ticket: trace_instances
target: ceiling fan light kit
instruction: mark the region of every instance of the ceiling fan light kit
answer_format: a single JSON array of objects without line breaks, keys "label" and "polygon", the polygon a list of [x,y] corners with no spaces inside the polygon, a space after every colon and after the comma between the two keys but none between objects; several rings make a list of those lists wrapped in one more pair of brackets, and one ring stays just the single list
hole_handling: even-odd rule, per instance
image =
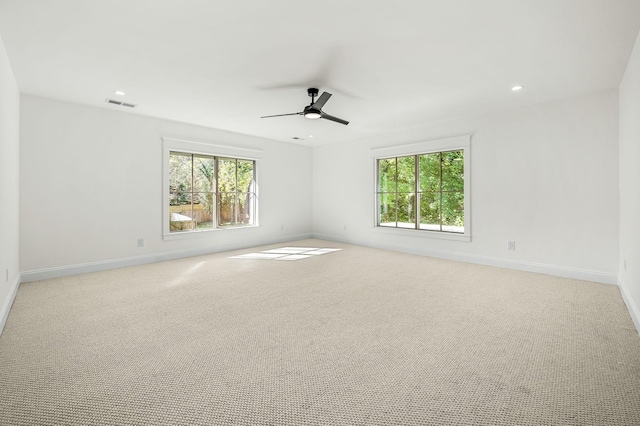
[{"label": "ceiling fan light kit", "polygon": [[348,121],[330,115],[323,112],[322,108],[332,95],[327,92],[323,92],[316,102],[315,98],[320,91],[316,88],[308,88],[307,90],[308,94],[312,99],[311,103],[307,106],[304,107],[303,111],[294,113],[265,116],[260,118],[268,118],[285,116],[296,115],[303,115],[305,118],[314,120],[322,118],[342,124],[349,125]]}]

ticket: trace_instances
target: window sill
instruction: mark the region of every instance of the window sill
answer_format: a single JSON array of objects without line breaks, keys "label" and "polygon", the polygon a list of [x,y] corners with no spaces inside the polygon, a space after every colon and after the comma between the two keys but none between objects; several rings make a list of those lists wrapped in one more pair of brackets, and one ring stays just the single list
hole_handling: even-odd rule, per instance
[{"label": "window sill", "polygon": [[206,229],[191,231],[180,232],[166,233],[163,234],[162,239],[165,241],[186,239],[199,238],[203,238],[214,233],[227,231],[234,230],[251,229],[255,229],[260,227],[260,225],[253,225],[249,226],[231,227],[218,228]]},{"label": "window sill", "polygon": [[471,235],[467,234],[462,234],[434,231],[413,229],[390,227],[373,226],[374,232],[379,233],[414,237],[454,241],[465,242],[471,242]]}]

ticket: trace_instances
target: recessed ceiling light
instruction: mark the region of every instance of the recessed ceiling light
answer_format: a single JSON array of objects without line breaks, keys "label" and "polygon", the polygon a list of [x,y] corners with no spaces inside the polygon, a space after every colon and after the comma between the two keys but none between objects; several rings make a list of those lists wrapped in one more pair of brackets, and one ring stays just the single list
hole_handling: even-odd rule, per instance
[{"label": "recessed ceiling light", "polygon": [[115,90],[113,93],[117,95],[123,96],[127,94],[123,91],[119,90]]},{"label": "recessed ceiling light", "polygon": [[309,138],[313,138],[315,136],[311,135],[308,135]]},{"label": "recessed ceiling light", "polygon": [[514,86],[513,86],[511,90],[514,91],[519,91],[523,89],[525,87],[521,85],[516,85]]}]

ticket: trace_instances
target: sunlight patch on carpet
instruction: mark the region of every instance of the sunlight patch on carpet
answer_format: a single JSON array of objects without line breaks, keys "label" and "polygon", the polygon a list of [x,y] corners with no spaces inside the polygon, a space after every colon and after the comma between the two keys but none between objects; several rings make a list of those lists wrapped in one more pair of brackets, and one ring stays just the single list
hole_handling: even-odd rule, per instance
[{"label": "sunlight patch on carpet", "polygon": [[252,259],[262,259],[285,260],[298,260],[329,253],[341,250],[342,249],[330,248],[295,247],[283,247],[274,249],[266,250],[261,252],[251,253],[231,257],[229,258]]}]

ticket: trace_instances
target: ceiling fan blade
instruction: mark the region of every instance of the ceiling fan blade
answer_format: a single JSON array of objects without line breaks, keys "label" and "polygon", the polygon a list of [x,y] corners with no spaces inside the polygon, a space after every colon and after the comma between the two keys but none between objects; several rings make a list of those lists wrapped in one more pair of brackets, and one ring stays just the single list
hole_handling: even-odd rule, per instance
[{"label": "ceiling fan blade", "polygon": [[275,115],[263,116],[260,118],[270,118],[275,117],[288,116],[297,115],[301,115],[304,113],[302,112],[299,112],[295,113],[281,114]]},{"label": "ceiling fan blade", "polygon": [[349,121],[344,120],[337,117],[335,117],[325,113],[322,113],[322,117],[323,119],[327,119],[341,124],[348,125],[349,123]]},{"label": "ceiling fan blade", "polygon": [[332,95],[332,94],[327,92],[323,92],[321,96],[312,104],[312,107],[316,109],[321,110],[322,108]]}]

